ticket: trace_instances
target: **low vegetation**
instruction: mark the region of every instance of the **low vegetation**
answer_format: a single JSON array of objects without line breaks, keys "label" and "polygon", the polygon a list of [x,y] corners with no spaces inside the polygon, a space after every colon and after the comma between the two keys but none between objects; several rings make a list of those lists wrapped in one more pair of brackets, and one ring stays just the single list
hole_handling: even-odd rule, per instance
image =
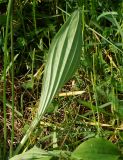
[{"label": "low vegetation", "polygon": [[0,111],[0,159],[6,160],[38,160],[62,159],[79,160],[121,160],[123,157],[123,99],[123,19],[123,2],[114,0],[100,1],[102,0],[68,0],[60,1],[56,0],[40,1],[33,0],[29,1],[24,1],[0,0],[0,81],[0,102],[1,106]]}]

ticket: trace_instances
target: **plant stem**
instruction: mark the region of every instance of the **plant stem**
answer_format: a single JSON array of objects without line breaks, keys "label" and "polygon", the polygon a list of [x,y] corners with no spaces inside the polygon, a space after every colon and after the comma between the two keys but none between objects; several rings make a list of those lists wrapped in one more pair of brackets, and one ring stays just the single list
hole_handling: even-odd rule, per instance
[{"label": "plant stem", "polygon": [[[33,132],[35,128],[38,124],[39,123],[39,119],[37,116],[33,121],[31,125],[27,131],[26,134],[21,141],[14,154],[15,155],[19,153],[19,152],[22,148],[30,136],[32,132]],[[41,118],[41,117],[40,116],[40,118]]]},{"label": "plant stem", "polygon": [[35,35],[37,30],[36,27],[37,29],[36,24],[36,15],[35,11],[36,5],[36,0],[33,0],[33,7],[32,5],[33,9],[32,7],[33,19],[34,25]]},{"label": "plant stem", "polygon": [[7,135],[7,127],[6,120],[7,122],[6,117],[6,74],[7,64],[8,50],[7,46],[8,42],[8,39],[9,25],[11,13],[11,11],[13,0],[9,0],[7,10],[7,16],[6,25],[6,29],[4,43],[4,66],[3,75],[4,79],[3,88],[3,101],[4,115],[4,159],[6,155],[6,149]]},{"label": "plant stem", "polygon": [[13,152],[13,148],[14,134],[14,55],[13,40],[13,12],[11,12],[11,20],[10,24],[11,30],[11,57],[12,67],[11,71],[12,81],[12,123],[11,121],[12,127],[11,138],[10,153],[10,157],[12,157]]}]

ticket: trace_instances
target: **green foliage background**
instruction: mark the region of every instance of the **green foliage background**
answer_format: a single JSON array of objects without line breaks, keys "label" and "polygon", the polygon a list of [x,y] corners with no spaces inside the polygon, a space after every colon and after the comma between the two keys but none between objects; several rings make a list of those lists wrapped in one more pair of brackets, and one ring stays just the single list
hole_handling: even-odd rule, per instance
[{"label": "green foliage background", "polygon": [[[117,145],[122,152],[122,143],[123,139],[122,126],[123,115],[122,111],[123,97],[123,18],[123,4],[122,0],[107,0],[103,1],[99,0],[55,0],[47,1],[43,0],[39,1],[33,0],[17,0],[12,3],[11,8],[13,19],[8,21],[12,22],[8,27],[6,55],[6,61],[5,59],[5,45],[7,12],[8,0],[0,0],[0,74],[1,78],[0,85],[0,103],[2,107],[0,109],[0,131],[1,135],[0,142],[0,159],[4,159],[14,152],[28,128],[37,110],[41,87],[44,68],[48,57],[48,51],[52,40],[61,27],[65,22],[73,11],[80,7],[82,11],[82,36],[83,40],[82,45],[82,52],[79,67],[72,79],[60,90],[60,92],[79,91],[85,91],[84,94],[75,96],[63,97],[56,96],[51,105],[51,110],[49,109],[46,113],[41,122],[35,130],[28,141],[22,149],[30,149],[34,144],[43,149],[54,150],[54,138],[56,143],[56,149],[61,150],[73,151],[80,143],[92,137],[98,136],[109,140]],[[6,127],[7,131],[7,143],[3,142],[5,130]],[[12,130],[12,111],[14,111],[14,130]],[[13,148],[11,148],[11,133],[14,133]],[[2,154],[6,147],[6,156]],[[7,72],[5,72],[5,63],[6,62]],[[13,59],[11,54],[13,49]],[[14,65],[12,68],[12,63],[14,60]],[[6,102],[4,97],[6,93]],[[13,29],[10,28],[12,23]],[[13,48],[11,45],[13,41]],[[4,79],[6,74],[6,80]],[[57,136],[53,136],[55,133]],[[11,89],[13,85],[13,90]]]}]

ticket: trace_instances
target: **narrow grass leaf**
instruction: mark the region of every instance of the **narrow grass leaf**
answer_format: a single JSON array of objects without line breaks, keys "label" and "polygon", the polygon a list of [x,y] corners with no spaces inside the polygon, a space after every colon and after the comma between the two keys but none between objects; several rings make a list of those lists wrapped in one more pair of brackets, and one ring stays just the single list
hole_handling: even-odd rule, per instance
[{"label": "narrow grass leaf", "polygon": [[105,18],[110,21],[113,25],[115,25],[115,21],[113,20],[112,16],[116,16],[114,17],[118,16],[118,13],[116,12],[104,12],[97,17],[97,21],[98,21],[102,18],[104,17]]}]

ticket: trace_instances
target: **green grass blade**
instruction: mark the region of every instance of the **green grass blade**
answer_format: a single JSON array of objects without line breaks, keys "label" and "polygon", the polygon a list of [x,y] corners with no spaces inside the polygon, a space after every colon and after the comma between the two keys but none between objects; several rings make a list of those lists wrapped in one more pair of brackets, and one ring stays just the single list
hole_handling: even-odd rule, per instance
[{"label": "green grass blade", "polygon": [[14,52],[13,37],[13,13],[12,11],[11,18],[10,26],[11,30],[11,56],[12,66],[11,70],[12,84],[12,119],[11,123],[12,127],[11,134],[11,139],[10,152],[10,156],[11,158],[13,153],[13,149],[14,135],[14,112],[15,114],[14,109],[15,111],[14,104]]},{"label": "green grass blade", "polygon": [[4,80],[3,95],[3,102],[4,118],[4,152],[3,154],[5,159],[6,156],[6,152],[8,151],[6,151],[7,135],[7,127],[6,120],[7,122],[6,117],[6,75],[7,63],[8,47],[7,48],[8,42],[8,37],[9,25],[11,14],[11,10],[13,1],[11,0],[9,0],[7,10],[7,14],[6,25],[6,29],[4,43],[4,69],[3,74]]}]

